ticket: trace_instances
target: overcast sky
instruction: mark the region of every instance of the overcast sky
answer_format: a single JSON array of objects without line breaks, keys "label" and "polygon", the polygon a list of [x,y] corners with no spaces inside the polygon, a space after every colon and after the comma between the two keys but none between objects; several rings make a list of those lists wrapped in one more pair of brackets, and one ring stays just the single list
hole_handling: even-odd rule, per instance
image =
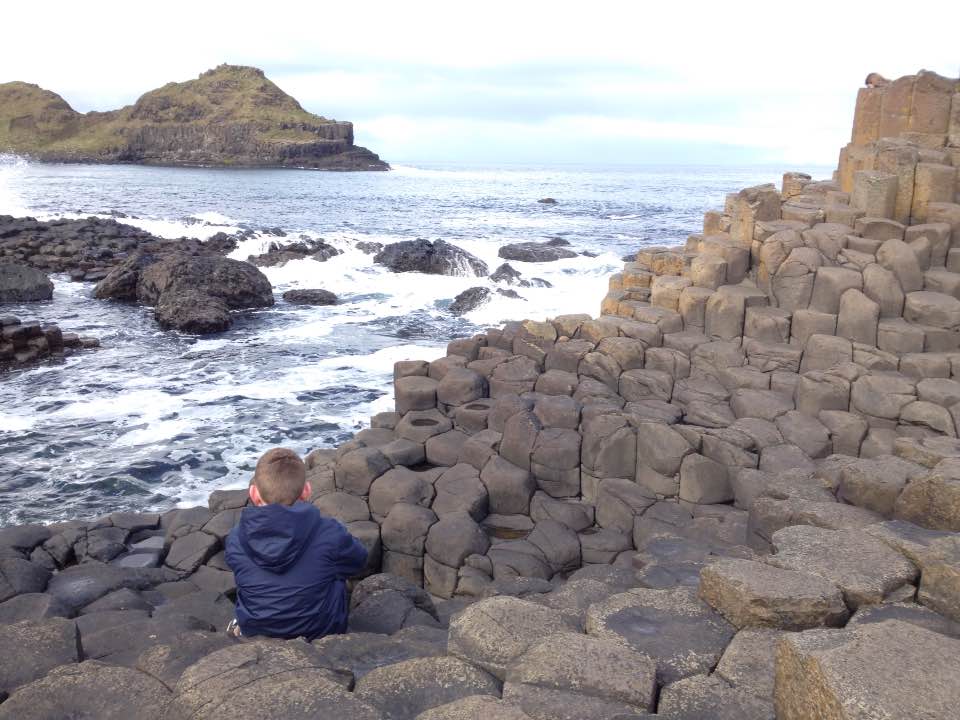
[{"label": "overcast sky", "polygon": [[848,140],[856,90],[871,70],[893,78],[925,68],[955,77],[960,71],[960,1],[889,3],[808,0],[799,4],[748,1],[699,3],[586,0],[447,2],[221,2],[171,0],[163,3],[91,2],[16,3],[4,6],[0,58],[0,82],[24,79],[60,93],[77,111],[107,110],[131,103],[144,92],[172,80],[184,81],[221,62],[256,65],[311,112],[354,121],[356,139],[390,161],[705,163],[757,163],[834,164],[839,148]]}]

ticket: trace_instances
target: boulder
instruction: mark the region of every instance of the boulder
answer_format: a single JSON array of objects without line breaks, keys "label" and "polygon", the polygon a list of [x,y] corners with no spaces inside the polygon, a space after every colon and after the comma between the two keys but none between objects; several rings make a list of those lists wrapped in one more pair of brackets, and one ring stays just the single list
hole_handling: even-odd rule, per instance
[{"label": "boulder", "polygon": [[498,256],[506,260],[529,262],[550,262],[562,259],[577,257],[577,253],[569,249],[569,242],[561,239],[554,239],[542,243],[532,242],[509,244],[501,247],[498,252]]},{"label": "boulder", "polygon": [[960,674],[960,641],[899,621],[891,621],[856,626],[849,630],[814,630],[784,636],[777,647],[775,697],[776,717],[785,720],[803,720],[814,717],[830,720],[847,720],[851,718],[952,718],[960,700],[960,686],[955,681]]},{"label": "boulder", "polygon": [[337,296],[333,293],[329,291],[321,289],[295,289],[284,292],[282,296],[284,300],[292,304],[321,306],[337,304],[338,300]]},{"label": "boulder", "polygon": [[775,718],[772,700],[758,697],[747,691],[737,688],[732,688],[720,678],[715,675],[700,674],[683,679],[664,688],[661,693],[658,704],[658,716],[681,719],[708,718],[712,720],[771,720]]},{"label": "boulder", "polygon": [[764,627],[787,630],[800,630],[820,626],[839,626],[847,619],[848,612],[839,589],[827,580],[804,572],[785,570],[752,560],[726,559],[707,566],[701,572],[699,596],[720,613],[737,628]]},{"label": "boulder", "polygon": [[472,311],[485,304],[490,300],[492,294],[489,288],[477,286],[469,288],[457,294],[449,307],[449,312],[454,315],[460,316]]},{"label": "boulder", "polygon": [[432,242],[422,239],[387,244],[373,259],[374,263],[383,265],[393,272],[417,272],[429,274],[450,275],[483,276],[488,275],[488,267],[483,261],[464,250],[442,240]]},{"label": "boulder", "polygon": [[7,303],[16,303],[49,300],[53,297],[53,284],[45,273],[31,266],[17,263],[3,262],[0,266],[0,304]]},{"label": "boulder", "polygon": [[29,621],[0,626],[0,693],[9,694],[19,687],[42,677],[55,667],[79,661],[79,641],[76,622],[61,618],[52,618],[47,620]]}]

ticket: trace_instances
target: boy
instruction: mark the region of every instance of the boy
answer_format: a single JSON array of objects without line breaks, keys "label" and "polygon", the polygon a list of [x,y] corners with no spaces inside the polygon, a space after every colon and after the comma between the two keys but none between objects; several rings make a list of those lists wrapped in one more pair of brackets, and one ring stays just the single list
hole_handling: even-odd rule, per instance
[{"label": "boy", "polygon": [[306,468],[296,452],[283,448],[272,448],[258,460],[249,490],[251,505],[243,509],[239,523],[229,534],[226,541],[226,562],[234,572],[237,588],[236,620],[227,631],[234,635],[313,639],[346,631],[348,610],[345,580],[365,567],[368,552],[338,521],[324,516],[309,501],[312,490],[306,479]]}]

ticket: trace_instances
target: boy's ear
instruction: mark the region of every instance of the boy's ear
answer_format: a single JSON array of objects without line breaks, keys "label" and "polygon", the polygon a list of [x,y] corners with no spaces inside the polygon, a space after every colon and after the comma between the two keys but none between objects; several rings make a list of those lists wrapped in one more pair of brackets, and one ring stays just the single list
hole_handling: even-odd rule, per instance
[{"label": "boy's ear", "polygon": [[310,482],[306,480],[303,490],[301,494],[300,499],[304,501],[309,501],[312,494],[312,488]]},{"label": "boy's ear", "polygon": [[264,504],[262,498],[256,485],[251,483],[249,487],[249,496],[252,504],[256,506],[260,506]]}]

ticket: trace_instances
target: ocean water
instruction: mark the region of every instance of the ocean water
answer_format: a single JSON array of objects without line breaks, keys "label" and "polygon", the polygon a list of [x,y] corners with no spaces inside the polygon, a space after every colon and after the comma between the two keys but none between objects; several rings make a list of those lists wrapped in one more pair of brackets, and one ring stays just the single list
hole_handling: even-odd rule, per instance
[{"label": "ocean water", "polygon": [[[367,424],[372,413],[392,409],[391,374],[395,360],[439,357],[450,339],[513,319],[542,318],[573,312],[598,313],[609,275],[621,268],[623,256],[645,245],[681,243],[700,228],[704,210],[721,207],[726,193],[761,182],[777,182],[785,170],[801,170],[829,178],[830,168],[647,166],[509,166],[399,165],[387,173],[330,173],[288,170],[179,169],[97,165],[43,165],[0,156],[0,213],[39,218],[126,215],[124,221],[165,237],[208,237],[218,232],[254,231],[231,256],[240,259],[264,251],[270,242],[294,242],[301,235],[324,239],[344,252],[324,263],[306,259],[263,270],[275,286],[276,306],[241,314],[229,332],[200,338],[159,330],[146,308],[91,299],[92,285],[56,276],[53,301],[0,309],[101,338],[102,348],[55,363],[0,375],[0,524],[94,516],[122,509],[158,509],[202,503],[213,488],[245,486],[258,456],[270,446],[285,445],[303,453],[342,442]],[[516,288],[522,299],[500,297],[459,319],[446,310],[456,294],[472,286],[498,287],[485,278],[390,273],[355,247],[361,241],[386,243],[415,238],[444,239],[480,257],[494,271],[502,244],[559,238],[584,255],[551,263],[510,262],[526,278],[545,278],[552,288]],[[325,287],[342,299],[333,307],[296,307],[279,299],[283,290]],[[535,202],[546,195],[559,200],[555,206]]]}]

